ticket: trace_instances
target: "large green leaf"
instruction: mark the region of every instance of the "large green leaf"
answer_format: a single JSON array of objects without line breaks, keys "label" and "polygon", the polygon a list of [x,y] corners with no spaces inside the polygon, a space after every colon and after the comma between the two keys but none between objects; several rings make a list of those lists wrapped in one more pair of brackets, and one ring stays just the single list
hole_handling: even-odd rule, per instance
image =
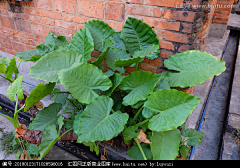
[{"label": "large green leaf", "polygon": [[169,72],[164,72],[160,74],[157,74],[161,76],[160,80],[159,80],[154,88],[154,92],[155,91],[162,89],[170,89],[170,85],[169,78],[168,79]]},{"label": "large green leaf", "polygon": [[52,31],[50,31],[48,35],[46,37],[44,42],[42,43],[46,46],[52,45],[54,49],[56,49],[60,46],[64,46],[68,45],[68,41],[67,41],[65,36],[58,36],[54,35]]},{"label": "large green leaf", "polygon": [[78,99],[79,102],[88,104],[98,97],[99,96],[94,90],[98,89],[104,91],[108,90],[112,85],[111,80],[100,70],[95,66],[91,64],[84,63],[80,63],[68,69],[62,70],[59,75],[61,84],[67,88],[71,93],[74,98]]},{"label": "large green leaf", "polygon": [[0,58],[0,73],[4,73],[5,74],[7,70],[7,67],[5,66],[9,66],[10,61],[9,60],[9,59],[5,57],[1,57],[3,58]]},{"label": "large green leaf", "polygon": [[112,106],[113,106],[113,100],[110,98],[106,96],[101,96],[95,100],[85,108],[80,119],[79,136],[78,141],[79,143],[86,142],[102,141],[104,140],[106,141],[111,139],[119,134],[123,131],[124,127],[124,126],[127,122],[129,116],[125,113],[118,111],[112,114],[110,114]]},{"label": "large green leaf", "polygon": [[176,89],[161,89],[151,94],[148,99],[144,104],[144,106],[154,112],[159,113],[160,114],[155,115],[149,122],[149,128],[153,131],[166,131],[174,129],[181,125],[185,122],[187,118],[192,112],[200,102],[200,98],[196,97],[184,92],[175,90]]},{"label": "large green leaf", "polygon": [[11,79],[12,79],[13,72],[14,73],[18,72],[18,70],[16,65],[16,61],[15,57],[11,59],[8,68],[7,66],[6,74],[6,78]]},{"label": "large green leaf", "polygon": [[194,129],[187,129],[183,131],[182,135],[183,137],[187,137],[189,138],[187,144],[189,146],[195,146],[201,144],[201,140],[204,136],[203,133]]},{"label": "large green leaf", "polygon": [[135,63],[141,62],[145,57],[146,56],[140,56],[136,57],[127,59],[120,59],[115,61],[114,65],[118,67],[119,66],[130,66]]},{"label": "large green leaf", "polygon": [[72,66],[77,63],[79,63],[82,56],[77,52],[69,50],[67,51],[61,50],[63,51],[54,51],[46,55],[39,60],[31,67],[29,75],[30,76],[34,78],[43,80],[51,82],[58,82],[59,80],[58,78],[58,74],[62,69],[66,69]]},{"label": "large green leaf", "polygon": [[130,54],[127,53],[126,50],[124,50],[116,48],[111,48],[108,52],[106,56],[106,61],[107,65],[114,71],[117,71],[121,73],[124,73],[125,71],[123,67],[118,67],[115,65],[115,61],[121,59],[127,59],[127,60],[131,58]]},{"label": "large green leaf", "polygon": [[92,20],[90,21],[85,23],[85,25],[90,31],[94,41],[94,46],[96,50],[103,52],[104,47],[103,44],[104,40],[106,39],[115,33],[114,29],[112,29],[109,25],[104,22],[100,20]]},{"label": "large green leaf", "polygon": [[164,65],[169,69],[173,70],[180,71],[179,73],[171,73],[169,74],[170,86],[173,87],[177,87],[179,86],[183,88],[190,86],[195,86],[201,83],[214,76],[215,75],[220,75],[226,69],[225,64],[225,62],[221,60],[217,60],[217,58],[205,52],[201,52],[197,50],[193,51],[190,51],[190,50],[185,52],[179,53],[169,57],[169,59],[164,60]]},{"label": "large green leaf", "polygon": [[0,59],[0,63],[4,63],[7,67],[8,65],[9,67],[10,61],[7,57],[3,57],[1,58]]},{"label": "large green leaf", "polygon": [[26,98],[26,105],[24,109],[25,112],[43,98],[51,94],[54,88],[56,83],[51,83],[44,85],[45,84],[41,82],[41,83],[37,85],[35,89],[31,91],[30,95]]},{"label": "large green leaf", "polygon": [[[144,160],[144,159],[140,150],[135,141],[134,145],[135,146],[133,146],[127,151],[127,155],[132,158],[136,160]],[[153,155],[152,154],[151,149],[150,149],[148,144],[144,143],[141,143],[141,146],[144,153],[146,157],[146,159],[151,159]]]},{"label": "large green leaf", "polygon": [[108,39],[107,39],[103,41],[103,50],[102,54],[97,57],[99,58],[91,63],[95,65],[100,65],[104,59],[107,54],[109,50],[114,44],[112,40]]},{"label": "large green leaf", "polygon": [[40,157],[38,159],[40,160],[48,153],[58,140],[60,135],[60,131],[62,127],[63,123],[64,116],[63,118],[63,116],[59,116],[57,122],[58,122],[58,126],[59,130],[57,131],[55,123],[54,125],[48,125],[46,129],[43,133],[40,145],[39,144],[39,149]]},{"label": "large green leaf", "polygon": [[86,27],[82,29],[81,29],[75,33],[74,37],[73,35],[71,42],[70,40],[69,48],[75,51],[78,51],[81,55],[82,53],[82,62],[86,62],[91,59],[91,53],[94,49],[94,44],[92,36],[88,28]]},{"label": "large green leaf", "polygon": [[47,53],[52,51],[53,49],[54,48],[50,48],[46,46],[43,44],[40,45],[36,47],[36,49],[29,50],[23,51],[19,51],[21,52],[16,53],[16,56],[20,58],[22,60],[26,62],[29,61],[36,61],[42,57]]},{"label": "large green leaf", "polygon": [[62,106],[62,105],[57,103],[53,103],[43,109],[39,111],[36,117],[29,126],[29,129],[34,130],[39,130],[44,131],[47,127],[49,125],[55,124],[57,122],[58,118],[57,113],[61,110]]},{"label": "large green leaf", "polygon": [[152,73],[148,71],[135,71],[133,72],[123,79],[119,86],[120,89],[123,90],[131,90],[131,91],[128,95],[124,97],[123,102],[123,103],[125,106],[129,105],[133,105],[137,103],[138,101],[147,99],[148,95],[153,92],[153,89],[157,82],[160,78],[160,76],[154,73]]},{"label": "large green leaf", "polygon": [[[137,51],[145,49],[150,46],[155,45],[159,46],[159,41],[157,36],[152,28],[148,25],[142,21],[134,18],[129,17],[126,21],[126,23],[125,23],[121,33],[121,38],[125,44],[128,51],[132,54]],[[150,59],[156,59],[159,55],[159,48],[151,57],[147,57]]]},{"label": "large green leaf", "polygon": [[5,75],[7,68],[5,64],[0,62],[0,73],[4,73]]},{"label": "large green leaf", "polygon": [[125,76],[117,73],[113,73],[115,74],[110,78],[113,84],[111,88],[107,91],[106,92],[105,94],[108,96],[110,96],[114,90],[114,89],[118,87],[118,86],[121,82]]},{"label": "large green leaf", "polygon": [[120,37],[121,33],[122,32],[117,32],[114,34],[110,37],[109,36],[110,41],[111,39],[115,45],[111,47],[114,48],[118,48],[122,50],[126,50],[126,46],[125,45],[121,39]]},{"label": "large green leaf", "polygon": [[8,90],[7,88],[7,94],[8,98],[12,101],[14,101],[14,100],[17,94],[17,98],[20,99],[24,99],[23,93],[22,86],[23,75],[19,77],[12,83],[12,86],[9,86]]},{"label": "large green leaf", "polygon": [[153,131],[152,136],[152,142],[151,149],[153,156],[153,160],[174,160],[178,155],[179,146],[180,142],[181,135],[179,130],[178,129],[174,129],[174,130],[162,132],[157,132]]}]

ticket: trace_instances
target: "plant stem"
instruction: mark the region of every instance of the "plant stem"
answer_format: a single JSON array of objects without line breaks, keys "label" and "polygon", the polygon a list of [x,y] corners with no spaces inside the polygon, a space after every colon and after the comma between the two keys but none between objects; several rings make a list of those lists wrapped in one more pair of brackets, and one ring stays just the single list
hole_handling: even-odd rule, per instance
[{"label": "plant stem", "polygon": [[139,63],[140,62],[136,63],[136,66],[135,71],[138,71],[138,67]]},{"label": "plant stem", "polygon": [[69,92],[53,92],[50,94],[58,94],[65,93],[72,94]]},{"label": "plant stem", "polygon": [[5,77],[1,75],[0,76],[1,77],[7,80],[11,83],[14,82],[12,80]]},{"label": "plant stem", "polygon": [[138,146],[145,161],[146,159],[147,161],[147,159],[143,150],[139,142],[135,136],[134,139]]},{"label": "plant stem", "polygon": [[59,139],[67,133],[72,130],[74,129],[72,128],[68,130],[61,135],[58,139]]},{"label": "plant stem", "polygon": [[144,124],[150,120],[152,118],[148,119],[147,119],[135,125],[134,126],[138,127]]},{"label": "plant stem", "polygon": [[138,72],[140,70],[141,62],[139,62],[138,67]]},{"label": "plant stem", "polygon": [[116,113],[115,112],[112,108],[111,111],[112,113]]},{"label": "plant stem", "polygon": [[[18,63],[17,68],[18,69],[22,61],[22,60]],[[17,73],[15,71],[15,81],[17,78]]]},{"label": "plant stem", "polygon": [[135,115],[133,119],[130,124],[131,126],[133,123],[136,119],[142,110],[143,108],[143,106],[142,106]]}]

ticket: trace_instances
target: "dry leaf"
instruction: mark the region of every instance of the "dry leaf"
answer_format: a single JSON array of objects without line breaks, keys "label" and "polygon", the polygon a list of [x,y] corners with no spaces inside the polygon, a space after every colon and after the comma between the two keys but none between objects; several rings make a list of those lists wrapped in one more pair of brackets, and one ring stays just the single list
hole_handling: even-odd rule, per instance
[{"label": "dry leaf", "polygon": [[29,158],[26,150],[23,150],[23,154],[21,155],[20,160],[29,160]]},{"label": "dry leaf", "polygon": [[140,144],[142,142],[150,144],[152,143],[147,139],[147,136],[141,128],[139,135],[138,134],[137,138]]},{"label": "dry leaf", "polygon": [[39,101],[35,104],[36,108],[41,109],[45,106],[44,105],[41,101]]},{"label": "dry leaf", "polygon": [[107,160],[105,156],[103,155],[101,155],[101,160]]}]

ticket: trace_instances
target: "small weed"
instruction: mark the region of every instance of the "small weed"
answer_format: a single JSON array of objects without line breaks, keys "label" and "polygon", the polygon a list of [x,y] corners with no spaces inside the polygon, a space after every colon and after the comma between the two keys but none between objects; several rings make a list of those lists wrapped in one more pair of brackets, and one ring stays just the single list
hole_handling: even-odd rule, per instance
[{"label": "small weed", "polygon": [[239,138],[240,136],[240,130],[236,130],[236,134]]},{"label": "small weed", "polygon": [[14,134],[12,133],[14,132],[6,133],[2,132],[2,138],[0,138],[1,142],[0,146],[1,150],[5,150],[4,151],[5,156],[6,154],[10,154],[17,151],[17,150],[21,148],[21,146],[15,146],[13,145],[13,141],[15,138]]}]

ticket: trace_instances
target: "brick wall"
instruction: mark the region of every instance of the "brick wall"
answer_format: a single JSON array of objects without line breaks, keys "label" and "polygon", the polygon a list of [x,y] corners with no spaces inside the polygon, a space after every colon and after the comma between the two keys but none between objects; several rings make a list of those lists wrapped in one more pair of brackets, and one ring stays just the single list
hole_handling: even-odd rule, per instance
[{"label": "brick wall", "polygon": [[[69,41],[78,29],[84,28],[84,23],[93,19],[100,19],[104,21],[117,31],[121,31],[127,17],[134,17],[142,20],[151,26],[159,37],[161,51],[159,58],[153,61],[146,59],[141,66],[141,69],[156,72],[163,71],[160,69],[162,60],[178,52],[182,52],[191,49],[196,49],[203,50],[208,32],[208,28],[211,23],[214,10],[199,8],[183,8],[178,6],[183,4],[188,5],[200,5],[206,3],[213,3],[217,0],[190,0],[192,1],[184,0],[34,0],[31,2],[16,2],[12,0],[0,0],[0,50],[14,55],[17,52],[28,49],[32,49],[43,42],[45,37],[51,29],[55,35],[65,35]],[[128,73],[132,70],[128,68]]]},{"label": "brick wall", "polygon": [[213,18],[213,23],[222,24],[227,24],[228,20],[229,17],[232,9],[232,5],[233,5],[235,1],[233,0],[217,0],[216,6]]}]

